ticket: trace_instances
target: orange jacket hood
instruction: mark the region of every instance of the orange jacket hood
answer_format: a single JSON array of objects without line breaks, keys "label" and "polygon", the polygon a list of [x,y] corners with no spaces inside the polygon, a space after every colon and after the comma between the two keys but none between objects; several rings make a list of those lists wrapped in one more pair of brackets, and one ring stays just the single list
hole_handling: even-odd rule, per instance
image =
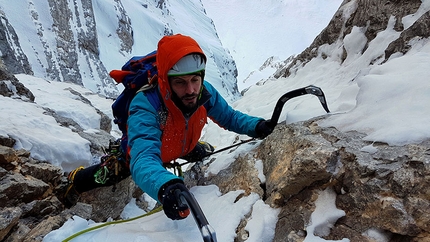
[{"label": "orange jacket hood", "polygon": [[159,41],[158,46],[156,59],[156,63],[158,70],[158,82],[162,96],[165,98],[170,99],[171,91],[167,75],[168,71],[183,57],[189,54],[194,53],[198,53],[202,55],[206,62],[206,57],[197,42],[191,37],[179,34],[175,34],[177,35],[165,36]]}]

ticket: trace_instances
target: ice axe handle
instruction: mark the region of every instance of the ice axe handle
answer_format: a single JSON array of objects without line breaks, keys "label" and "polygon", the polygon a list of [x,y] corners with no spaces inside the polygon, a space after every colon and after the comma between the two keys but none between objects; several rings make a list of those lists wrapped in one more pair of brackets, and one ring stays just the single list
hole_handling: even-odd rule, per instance
[{"label": "ice axe handle", "polygon": [[207,220],[204,214],[196,200],[192,194],[188,191],[183,191],[179,194],[178,194],[182,202],[186,202],[192,213],[196,223],[198,226],[200,230],[204,242],[217,242],[215,230],[210,225]]}]

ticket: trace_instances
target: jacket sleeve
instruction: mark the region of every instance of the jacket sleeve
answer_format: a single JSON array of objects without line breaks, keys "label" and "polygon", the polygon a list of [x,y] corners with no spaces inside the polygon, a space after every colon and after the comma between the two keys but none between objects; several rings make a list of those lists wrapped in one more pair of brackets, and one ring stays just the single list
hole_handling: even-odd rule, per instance
[{"label": "jacket sleeve", "polygon": [[157,112],[147,99],[146,94],[140,91],[133,99],[130,105],[128,123],[128,143],[130,151],[130,170],[133,179],[138,186],[151,197],[158,201],[158,192],[162,185],[173,179],[178,179],[178,177],[165,169],[162,165],[161,156],[161,132]]},{"label": "jacket sleeve", "polygon": [[251,137],[258,137],[255,128],[258,122],[264,119],[258,117],[254,117],[233,109],[219,93],[211,84],[205,81],[204,85],[206,89],[212,96],[208,102],[205,106],[207,108],[208,116],[216,123],[221,127],[234,132],[241,134],[245,134]]}]

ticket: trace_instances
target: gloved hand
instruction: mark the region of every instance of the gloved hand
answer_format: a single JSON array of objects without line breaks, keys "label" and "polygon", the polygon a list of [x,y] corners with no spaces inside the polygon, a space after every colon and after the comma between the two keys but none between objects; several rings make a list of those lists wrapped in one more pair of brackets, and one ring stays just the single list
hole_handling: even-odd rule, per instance
[{"label": "gloved hand", "polygon": [[255,130],[258,136],[257,138],[263,139],[272,133],[274,129],[275,128],[271,126],[270,119],[268,120],[262,120],[256,125]]},{"label": "gloved hand", "polygon": [[167,217],[173,220],[180,220],[186,218],[190,213],[188,205],[180,200],[178,193],[184,191],[189,192],[183,183],[183,181],[179,179],[175,179],[170,181],[164,185],[162,187],[159,192],[159,200],[163,205],[163,209]]},{"label": "gloved hand", "polygon": [[211,145],[208,143],[203,141],[199,141],[196,145],[194,149],[189,153],[181,158],[190,162],[196,162],[201,161],[206,157],[207,157],[212,153],[214,152],[215,148]]}]

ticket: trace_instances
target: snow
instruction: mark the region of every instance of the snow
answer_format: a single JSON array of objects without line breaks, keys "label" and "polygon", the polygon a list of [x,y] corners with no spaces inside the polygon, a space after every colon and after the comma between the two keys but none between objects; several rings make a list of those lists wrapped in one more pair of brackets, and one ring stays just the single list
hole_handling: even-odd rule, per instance
[{"label": "snow", "polygon": [[[339,62],[342,51],[342,42],[337,42],[319,48],[319,56],[303,67],[298,67],[289,78],[270,79],[259,85],[251,87],[240,100],[231,104],[234,108],[249,114],[270,119],[276,100],[286,92],[312,84],[322,88],[326,96],[331,113],[326,114],[316,96],[308,95],[292,99],[285,104],[279,122],[293,123],[322,115],[327,117],[318,124],[322,126],[333,126],[342,131],[356,130],[366,134],[365,139],[374,142],[385,142],[391,145],[402,145],[420,142],[430,138],[430,105],[430,85],[428,81],[430,74],[430,39],[414,39],[410,41],[411,49],[405,54],[396,53],[386,62],[382,62],[385,48],[400,35],[393,29],[394,17],[386,30],[381,32],[369,43],[365,52],[361,53],[366,40],[362,28],[354,28],[344,41],[348,56],[344,63]],[[89,143],[68,128],[60,126],[52,117],[44,114],[46,107],[77,122],[88,132],[95,132],[99,127],[99,118],[95,109],[78,101],[82,96],[89,100],[93,106],[111,116],[110,107],[113,101],[96,95],[81,87],[65,83],[52,83],[27,75],[16,75],[36,96],[35,104],[0,96],[1,108],[0,136],[8,135],[17,140],[16,149],[23,148],[30,151],[35,158],[48,161],[68,171],[80,165],[89,165],[91,161]],[[222,195],[217,186],[194,186],[191,191],[195,196],[211,225],[217,233],[218,241],[234,241],[236,227],[246,214],[252,214],[245,229],[250,233],[246,241],[272,241],[279,211],[269,207],[255,194],[243,197],[243,191],[233,191]],[[192,217],[179,221],[171,221],[161,212],[131,222],[112,225],[81,235],[72,241],[82,241],[201,241],[200,233]],[[239,16],[241,7],[232,4],[245,3],[238,0],[225,2],[225,8],[211,14],[217,22],[221,18],[235,25],[233,29],[245,39],[253,41],[240,43],[240,48],[235,49],[235,45],[228,47],[242,57],[236,57],[238,65],[249,66],[252,70],[257,69],[251,62],[262,63],[270,56],[270,48],[277,50],[275,54],[291,55],[286,51],[280,51],[279,45],[266,43],[282,38],[283,44],[296,42],[298,33],[284,34],[289,31],[271,31],[272,36],[261,39],[253,29],[236,27],[259,19],[264,22],[259,14],[251,14],[259,8],[245,8],[247,18],[235,18],[229,9]],[[316,208],[307,227],[306,241],[325,241],[318,236],[326,233],[337,219],[345,214],[334,205],[335,193],[329,189],[320,192],[316,204]],[[215,175],[234,161],[237,156],[252,153],[261,141],[255,141],[212,156],[217,159],[208,167],[207,174]],[[44,238],[44,242],[60,241],[77,232],[100,224],[75,216],[58,229],[53,231]],[[221,129],[213,123],[209,123],[202,138],[220,149],[232,144],[236,138],[243,140],[250,138]],[[309,16],[309,21],[289,21],[302,30],[313,29],[314,8],[307,9],[308,4],[301,9],[301,15]],[[285,16],[298,16],[294,8],[272,9],[273,21],[282,22]],[[430,0],[423,0],[420,11],[402,20],[409,26],[424,13],[430,10]],[[144,214],[132,200],[122,213],[124,219]],[[375,229],[363,234],[379,241],[388,241],[383,233]],[[262,62],[249,55],[262,46],[269,46],[266,51],[256,54],[263,57]],[[234,42],[236,35],[219,33],[224,43]],[[256,161],[260,180],[266,180],[262,171],[262,161]],[[354,2],[343,7],[344,14],[348,16],[354,7]],[[305,1],[280,1],[284,5],[295,4],[302,7]],[[378,149],[370,144],[362,150],[371,153]],[[292,53],[299,53],[305,46],[293,48]],[[341,1],[324,1],[338,6]],[[66,88],[70,88],[81,94],[74,95]],[[327,5],[315,5],[323,11]],[[102,50],[101,55],[109,55],[108,50]],[[334,7],[326,18],[330,18],[334,12]],[[147,197],[147,201],[154,206],[154,201]],[[260,44],[258,48],[253,45],[254,40]],[[276,11],[288,11],[282,15]],[[116,41],[106,38],[100,41]],[[100,46],[108,46],[113,43],[105,43]],[[119,136],[115,129],[111,134]],[[205,0],[205,7],[210,0]],[[320,27],[327,25],[327,20]]]},{"label": "snow", "polygon": [[253,206],[252,214],[250,219],[245,227],[245,230],[250,231],[249,237],[245,240],[248,242],[271,241],[275,232],[274,227],[271,225],[276,224],[278,215],[278,211],[273,209],[268,205],[261,200],[257,200]]},{"label": "snow", "polygon": [[0,122],[0,134],[3,136],[9,136],[16,140],[15,149],[22,149],[29,150],[34,158],[41,160],[49,160],[52,164],[63,167],[66,170],[74,169],[78,165],[85,165],[91,158],[91,154],[89,151],[89,142],[67,128],[59,126],[53,117],[44,114],[45,110],[38,105],[24,102],[0,96],[0,100],[2,104],[2,122]]},{"label": "snow", "polygon": [[387,233],[387,232],[380,229],[372,228],[363,233],[363,236],[366,236],[374,240],[374,241],[383,242],[388,242],[390,241],[390,237]]},{"label": "snow", "polygon": [[[307,228],[307,236],[304,242],[317,241],[327,241],[318,236],[327,236],[330,234],[330,230],[333,226],[336,221],[341,217],[345,216],[345,212],[336,208],[335,202],[336,196],[335,192],[331,188],[327,188],[324,190],[319,192],[319,196],[315,202],[316,209],[311,216],[311,221]],[[344,239],[340,241],[349,241],[348,239]]]},{"label": "snow", "polygon": [[[216,234],[218,241],[233,241],[236,234],[235,228],[237,227],[241,219],[250,211],[253,206],[261,208],[258,213],[266,212],[263,219],[259,216],[252,220],[250,227],[256,227],[256,240],[250,241],[261,241],[260,238],[273,238],[273,232],[268,234],[261,230],[267,228],[271,231],[274,231],[274,225],[276,221],[277,214],[276,210],[270,208],[260,202],[258,204],[259,197],[256,193],[242,198],[237,201],[238,196],[242,195],[244,191],[233,191],[223,195],[215,185],[210,185],[201,187],[193,187],[191,191],[199,203],[207,218],[211,226],[215,228]],[[161,212],[130,222],[112,225],[96,231],[84,234],[73,240],[74,241],[132,241],[158,242],[161,241],[202,241],[200,232],[192,216],[180,221],[173,221],[167,218],[162,211]],[[80,231],[101,224],[91,221],[87,221],[79,217],[75,216],[64,224],[60,229],[52,232],[45,237],[43,241],[60,241]],[[145,213],[134,206],[134,217]],[[251,230],[250,235],[254,236]]]}]

